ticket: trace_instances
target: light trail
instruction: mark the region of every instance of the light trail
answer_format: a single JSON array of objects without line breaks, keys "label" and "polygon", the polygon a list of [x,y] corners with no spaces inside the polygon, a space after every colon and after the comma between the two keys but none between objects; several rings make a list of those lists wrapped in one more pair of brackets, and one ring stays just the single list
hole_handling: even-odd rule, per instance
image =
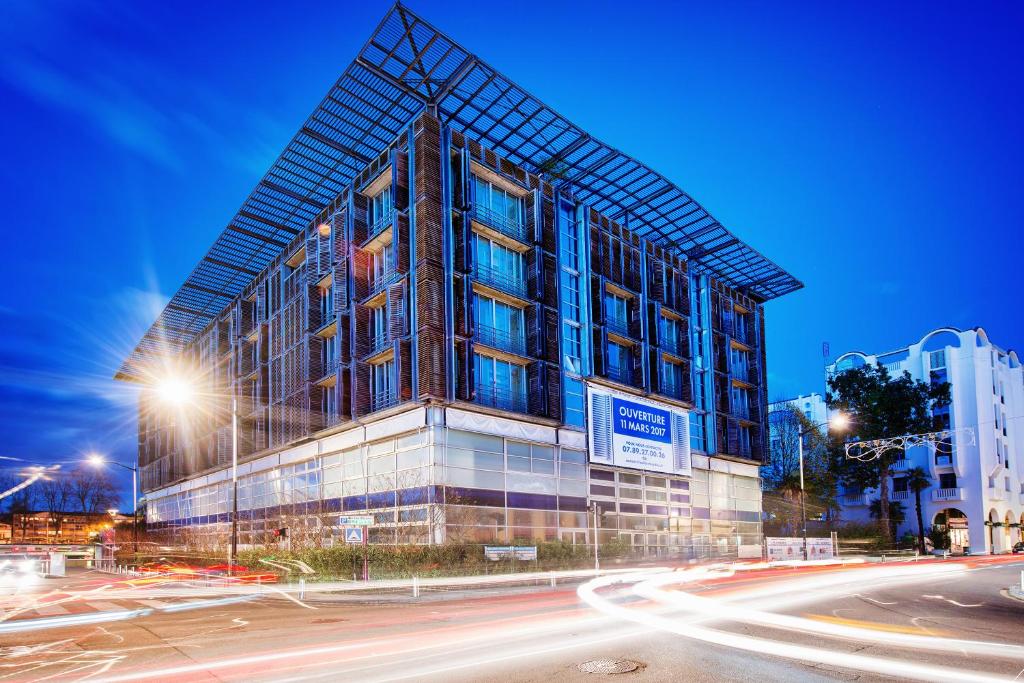
[{"label": "light trail", "polygon": [[[760,654],[899,677],[936,681],[956,680],[974,682],[1012,679],[989,674],[800,645],[708,628],[693,623],[695,616],[702,621],[731,621],[813,632],[836,637],[878,640],[878,633],[865,629],[812,621],[729,605],[724,601],[702,598],[691,600],[694,596],[685,594],[669,595],[662,589],[671,584],[684,585],[710,576],[714,570],[702,568],[655,576],[644,573],[624,576],[597,578],[579,587],[577,593],[584,602],[603,614],[701,641]],[[598,591],[623,583],[634,584],[634,592],[641,596],[672,604],[687,611],[684,619],[623,607],[600,595]],[[886,644],[907,647],[943,642],[947,651],[952,646],[962,647],[966,644],[977,652],[996,653],[1001,657],[1022,658],[1022,649],[1017,646],[887,633],[883,639]],[[775,607],[806,601],[808,590],[820,590],[828,586],[855,582],[856,578],[840,575],[788,582],[759,592],[776,594]],[[913,581],[901,567],[890,570],[871,570],[871,579]],[[946,571],[950,576],[964,566],[955,566]],[[788,594],[795,594],[797,600],[782,599]]]}]

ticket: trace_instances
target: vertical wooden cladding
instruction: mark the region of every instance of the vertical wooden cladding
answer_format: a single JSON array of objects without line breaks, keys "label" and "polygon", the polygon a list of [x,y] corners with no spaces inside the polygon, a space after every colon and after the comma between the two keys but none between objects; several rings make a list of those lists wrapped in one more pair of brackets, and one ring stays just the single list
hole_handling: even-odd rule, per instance
[{"label": "vertical wooden cladding", "polygon": [[352,345],[353,357],[356,360],[361,360],[367,356],[370,352],[370,340],[371,336],[370,327],[370,308],[361,304],[356,304],[353,306],[352,317],[353,322],[352,329],[352,335],[353,341]]},{"label": "vertical wooden cladding", "polygon": [[389,338],[393,340],[406,336],[409,332],[407,306],[408,308],[407,282],[402,280],[389,287],[387,293],[387,313]]},{"label": "vertical wooden cladding", "polygon": [[411,340],[407,339],[402,339],[395,342],[395,360],[397,392],[397,400],[401,402],[413,399],[412,375],[412,365],[415,361],[412,352]]},{"label": "vertical wooden cladding", "polygon": [[366,299],[369,295],[371,285],[370,278],[370,252],[353,246],[351,257],[352,279],[353,290],[351,299],[355,302],[360,302]]},{"label": "vertical wooden cladding", "polygon": [[415,269],[417,306],[415,323],[418,341],[418,385],[413,392],[416,399],[447,399],[447,379],[445,322],[447,313],[444,292],[445,277],[451,277],[444,272],[444,241],[443,236],[440,143],[440,122],[424,114],[414,124],[414,190],[415,204],[410,210],[414,212],[416,224],[416,258]]},{"label": "vertical wooden cladding", "polygon": [[470,278],[457,276],[453,278],[455,336],[460,337],[467,337],[473,335],[473,293]]},{"label": "vertical wooden cladding", "polygon": [[352,240],[354,244],[359,245],[364,244],[368,238],[368,198],[359,193],[353,193],[352,198]]}]

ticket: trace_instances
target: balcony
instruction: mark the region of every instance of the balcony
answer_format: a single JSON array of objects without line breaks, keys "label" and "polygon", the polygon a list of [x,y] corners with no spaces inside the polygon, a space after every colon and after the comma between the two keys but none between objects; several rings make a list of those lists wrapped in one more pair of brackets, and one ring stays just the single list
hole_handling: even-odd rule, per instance
[{"label": "balcony", "polygon": [[388,349],[391,344],[391,340],[388,333],[384,332],[376,335],[372,335],[370,339],[368,356],[372,356],[382,352],[387,349]]},{"label": "balcony", "polygon": [[525,391],[514,391],[509,388],[490,385],[475,385],[475,402],[482,405],[509,411],[522,413],[526,413],[526,400]]},{"label": "balcony", "polygon": [[911,465],[909,461],[905,458],[901,458],[893,462],[890,468],[893,471],[904,471],[910,469]]},{"label": "balcony", "polygon": [[336,374],[340,364],[340,358],[333,358],[324,362],[321,377],[317,378],[317,383],[320,383]]},{"label": "balcony", "polygon": [[397,396],[393,390],[390,391],[376,392],[371,395],[370,407],[373,412],[388,408],[397,404]]},{"label": "balcony", "polygon": [[684,346],[684,338],[680,336],[667,337],[667,336],[660,340],[660,346],[663,351],[684,358],[689,357]]},{"label": "balcony", "polygon": [[749,330],[735,326],[734,327],[732,339],[740,343],[748,346],[752,345],[753,337]]},{"label": "balcony", "polygon": [[616,317],[608,317],[605,323],[606,330],[611,333],[626,337],[630,337],[629,327],[627,321],[624,319]]},{"label": "balcony", "polygon": [[473,207],[472,218],[490,227],[507,236],[524,243],[530,243],[526,225],[522,221],[515,219],[509,217],[485,207],[477,206]]},{"label": "balcony", "polygon": [[609,366],[607,370],[607,378],[613,381],[628,385],[632,384],[633,379],[629,370],[621,366]]},{"label": "balcony", "polygon": [[477,264],[474,269],[474,276],[480,283],[522,299],[527,298],[525,277],[489,266],[485,266]]},{"label": "balcony", "polygon": [[525,344],[525,337],[522,332],[516,333],[485,325],[477,325],[475,329],[475,341],[480,344],[518,355],[525,355],[526,351]]},{"label": "balcony", "polygon": [[745,365],[736,364],[731,366],[730,371],[732,379],[753,385],[757,383],[757,378],[749,365]]},{"label": "balcony", "polygon": [[943,455],[935,455],[935,462],[936,466],[952,466],[953,462],[953,456],[948,454]]},{"label": "balcony", "polygon": [[388,207],[372,224],[368,226],[367,240],[371,240],[376,236],[382,232],[392,224],[394,217],[394,212],[392,208]]},{"label": "balcony", "polygon": [[890,501],[899,502],[905,502],[911,499],[912,493],[908,489],[903,491],[890,491]]},{"label": "balcony", "polygon": [[959,501],[964,500],[964,495],[963,488],[958,487],[954,488],[933,489],[932,493],[932,502],[955,501]]},{"label": "balcony", "polygon": [[870,505],[870,498],[868,494],[861,492],[863,493],[851,493],[845,494],[841,497],[840,502],[841,505],[849,507],[866,507]]},{"label": "balcony", "polygon": [[398,281],[402,276],[398,271],[389,269],[375,276],[370,283],[368,298],[371,298],[384,291],[392,284]]}]

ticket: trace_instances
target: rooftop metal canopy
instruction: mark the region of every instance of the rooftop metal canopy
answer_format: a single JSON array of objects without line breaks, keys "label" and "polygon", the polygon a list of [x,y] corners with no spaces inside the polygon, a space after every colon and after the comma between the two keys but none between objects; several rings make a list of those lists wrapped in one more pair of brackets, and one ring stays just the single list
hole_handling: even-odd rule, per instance
[{"label": "rooftop metal canopy", "polygon": [[118,371],[117,379],[142,379],[147,361],[176,353],[195,338],[353,179],[428,106],[434,107],[442,121],[521,166],[539,172],[556,170],[560,181],[572,184],[576,197],[611,218],[625,222],[634,233],[677,251],[698,269],[706,270],[729,285],[766,300],[800,289],[801,282],[737,238],[678,186],[638,161],[591,136],[403,6],[397,3],[387,14],[364,47],[293,138]]}]

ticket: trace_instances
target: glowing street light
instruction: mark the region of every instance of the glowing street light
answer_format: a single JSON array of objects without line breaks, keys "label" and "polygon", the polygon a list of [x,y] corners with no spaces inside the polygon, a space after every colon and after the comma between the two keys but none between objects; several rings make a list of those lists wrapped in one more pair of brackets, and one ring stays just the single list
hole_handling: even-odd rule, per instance
[{"label": "glowing street light", "polygon": [[[228,573],[231,574],[237,557],[237,547],[238,531],[237,527],[238,509],[237,505],[238,493],[238,410],[237,397],[232,391],[231,400],[232,467],[232,507],[230,515],[231,525],[231,533],[228,560]],[[191,403],[196,393],[194,385],[185,378],[172,376],[164,378],[155,384],[154,388],[158,397],[164,402],[170,405],[179,406]]]},{"label": "glowing street light", "polygon": [[838,432],[846,431],[849,427],[850,423],[850,417],[845,413],[841,412],[837,412],[829,419],[828,424],[830,430]]},{"label": "glowing street light", "polygon": [[[138,549],[137,542],[138,528],[137,511],[138,469],[132,466],[123,464],[115,461],[109,461],[100,453],[93,452],[86,456],[86,461],[93,466],[98,468],[109,464],[121,467],[132,472],[133,494],[133,530],[132,539],[136,553]],[[107,511],[112,518],[116,515],[118,511],[112,508]]]},{"label": "glowing street light", "polygon": [[161,399],[166,403],[177,405],[183,405],[191,401],[195,393],[192,386],[187,382],[179,378],[166,378],[157,384],[155,388]]}]

